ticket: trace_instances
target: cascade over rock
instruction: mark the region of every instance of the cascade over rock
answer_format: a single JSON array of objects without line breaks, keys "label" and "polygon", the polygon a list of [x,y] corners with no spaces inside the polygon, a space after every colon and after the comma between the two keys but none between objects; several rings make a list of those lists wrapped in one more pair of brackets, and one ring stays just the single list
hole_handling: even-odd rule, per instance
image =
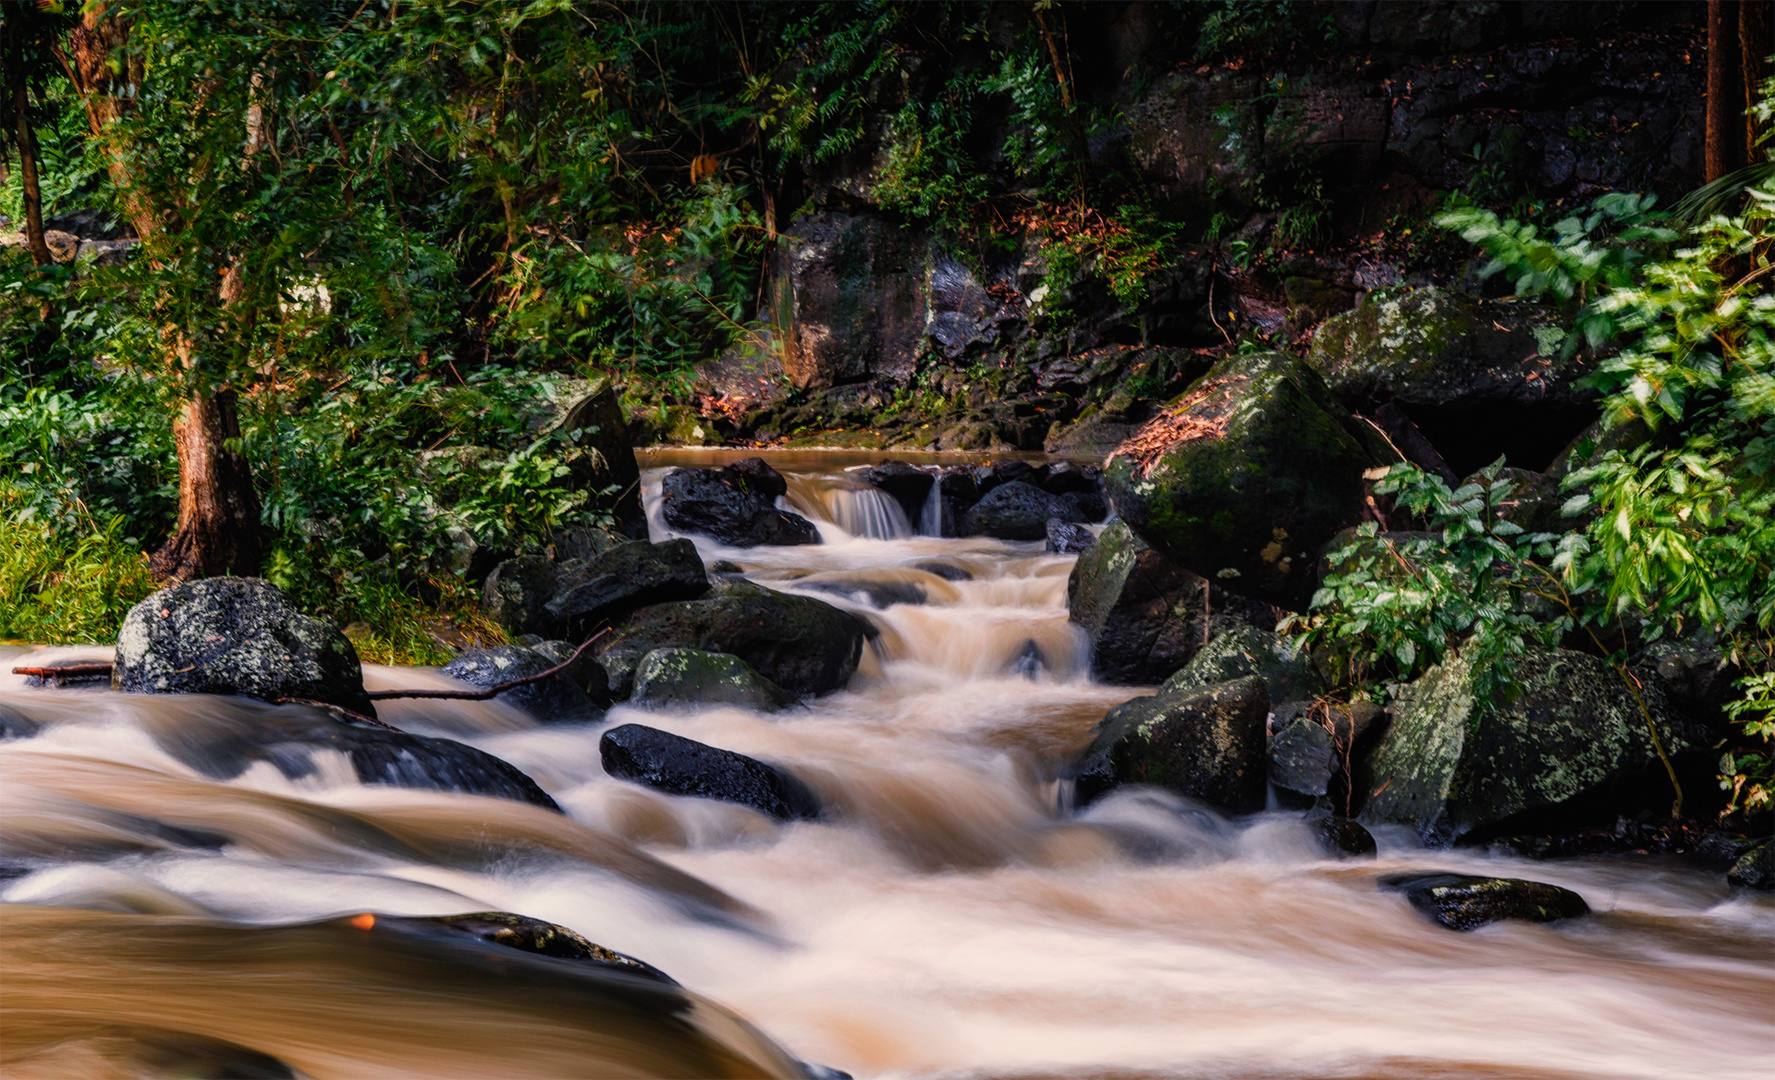
[{"label": "cascade over rock", "polygon": [[793,545],[819,543],[818,533],[812,523],[797,514],[776,508],[772,499],[759,493],[756,483],[743,475],[723,470],[677,468],[668,473],[663,484],[664,514],[666,522],[672,529],[704,534],[730,546]]},{"label": "cascade over rock", "polygon": [[1118,513],[1143,540],[1185,569],[1225,583],[1246,596],[1297,609],[1304,606],[1314,590],[1314,559],[1327,540],[1357,519],[1362,505],[1362,472],[1388,460],[1384,444],[1334,400],[1318,376],[1296,359],[1276,352],[1229,356],[1121,446],[1106,464],[1105,485]]}]

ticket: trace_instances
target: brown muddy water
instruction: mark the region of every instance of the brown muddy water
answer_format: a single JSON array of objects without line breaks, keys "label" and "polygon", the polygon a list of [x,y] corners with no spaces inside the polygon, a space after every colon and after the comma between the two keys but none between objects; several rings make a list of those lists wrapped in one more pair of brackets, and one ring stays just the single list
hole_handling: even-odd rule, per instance
[{"label": "brown muddy water", "polygon": [[[540,727],[500,703],[385,702],[382,717],[407,730],[462,739],[516,764],[553,795],[569,817],[502,800],[360,785],[342,754],[320,749],[299,782],[262,760],[222,781],[192,747],[221,746],[275,707],[237,699],[32,690],[0,674],[0,700],[38,728],[0,748],[0,1075],[19,1076],[565,1077],[795,1075],[805,1060],[868,1077],[1724,1077],[1761,1075],[1775,1049],[1775,906],[1729,892],[1720,873],[1652,859],[1600,858],[1534,863],[1472,852],[1425,851],[1405,835],[1381,833],[1378,861],[1328,862],[1291,813],[1230,820],[1159,792],[1123,791],[1073,816],[1054,774],[1107,709],[1141,691],[1092,684],[1064,607],[1070,557],[1044,555],[1040,545],[924,537],[898,506],[845,475],[865,458],[805,453],[779,457],[795,508],[820,522],[821,546],[727,551],[695,537],[706,561],[734,560],[757,582],[792,591],[844,581],[917,583],[929,602],[877,608],[814,591],[867,614],[882,631],[848,690],[771,717],[727,707],[665,714],[615,708],[607,723],[641,722],[789,766],[835,810],[821,821],[780,824],[737,806],[661,795],[602,773],[597,728]],[[1445,932],[1375,883],[1385,872],[1431,868],[1535,878],[1579,891],[1597,913],[1572,923]],[[427,935],[400,918],[495,909],[551,920],[666,971],[681,988]],[[448,682],[430,670],[369,668],[372,689]],[[95,656],[107,649],[13,649],[0,661]],[[969,570],[973,580],[951,581],[909,565],[935,557]],[[689,460],[651,454],[645,484],[655,504],[660,467]]]}]

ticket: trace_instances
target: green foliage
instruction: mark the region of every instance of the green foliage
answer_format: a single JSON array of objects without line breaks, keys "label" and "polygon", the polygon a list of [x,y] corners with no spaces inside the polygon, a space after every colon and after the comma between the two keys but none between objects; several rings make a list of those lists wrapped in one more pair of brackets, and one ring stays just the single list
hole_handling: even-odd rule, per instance
[{"label": "green foliage", "polygon": [[1198,56],[1207,59],[1235,56],[1263,59],[1298,43],[1315,47],[1331,41],[1335,33],[1335,17],[1331,5],[1303,0],[1203,0],[1190,6],[1201,12],[1196,34]]},{"label": "green foliage", "polygon": [[987,181],[964,147],[976,96],[971,80],[958,80],[944,97],[932,103],[908,102],[894,117],[885,161],[877,175],[872,194],[882,207],[953,234],[968,230],[987,191]]},{"label": "green foliage", "polygon": [[0,486],[0,640],[45,644],[110,643],[130,607],[158,587],[146,565],[145,552],[124,538],[126,519],[116,515],[102,521],[86,513],[75,521],[49,522],[32,514],[34,499],[29,491],[8,484]]},{"label": "green foliage", "polygon": [[1573,612],[1549,605],[1548,586],[1557,582],[1543,568],[1568,541],[1549,533],[1528,534],[1501,514],[1516,485],[1501,476],[1502,458],[1480,473],[1477,482],[1451,490],[1441,478],[1410,466],[1394,465],[1373,490],[1428,521],[1433,535],[1397,538],[1379,535],[1373,522],[1362,524],[1352,542],[1328,556],[1331,567],[1306,616],[1291,616],[1284,626],[1331,660],[1346,684],[1408,681],[1455,651],[1471,661],[1480,702],[1489,703],[1510,695],[1509,660],[1522,654],[1531,641],[1551,647],[1573,624]]}]

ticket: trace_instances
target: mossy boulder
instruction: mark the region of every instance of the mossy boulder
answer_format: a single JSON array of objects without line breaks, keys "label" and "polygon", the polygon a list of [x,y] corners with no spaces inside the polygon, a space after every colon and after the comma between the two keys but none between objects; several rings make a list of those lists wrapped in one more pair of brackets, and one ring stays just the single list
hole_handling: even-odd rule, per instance
[{"label": "mossy boulder", "polygon": [[1500,920],[1547,922],[1584,916],[1591,908],[1576,892],[1549,884],[1525,880],[1444,873],[1391,875],[1381,878],[1382,887],[1402,892],[1413,907],[1443,927],[1466,932]]},{"label": "mossy boulder", "polygon": [[1270,700],[1260,678],[1248,677],[1183,693],[1167,692],[1135,699],[1107,713],[1075,773],[1075,797],[1082,806],[1120,784],[1141,783],[1154,785],[1238,814],[1262,809],[1265,801],[1265,727]]},{"label": "mossy boulder", "polygon": [[681,648],[664,648],[647,653],[636,665],[631,703],[648,708],[699,707],[729,705],[760,712],[776,711],[792,703],[794,697],[761,675],[741,658],[728,654]]},{"label": "mossy boulder", "polygon": [[1069,620],[1088,634],[1093,678],[1101,682],[1149,686],[1163,681],[1191,660],[1209,634],[1250,623],[1275,625],[1266,606],[1229,593],[1166,559],[1137,536],[1124,521],[1115,520],[1081,553],[1068,579]]},{"label": "mossy boulder", "polygon": [[1322,677],[1307,655],[1273,632],[1250,626],[1239,626],[1221,633],[1192,657],[1188,664],[1168,679],[1163,689],[1176,694],[1252,675],[1263,680],[1271,702],[1288,702],[1314,698],[1326,688]]},{"label": "mossy boulder", "polygon": [[1558,312],[1530,303],[1483,300],[1438,287],[1388,289],[1371,293],[1357,309],[1324,322],[1315,336],[1306,359],[1341,400],[1364,405],[1394,400],[1405,406],[1445,406],[1463,402],[1488,401],[1534,405],[1551,401],[1573,403],[1586,398],[1575,382],[1588,370],[1580,359],[1561,356]]},{"label": "mossy boulder", "polygon": [[1727,876],[1729,883],[1738,887],[1761,891],[1775,890],[1775,841],[1764,841],[1743,854],[1732,866]]},{"label": "mossy boulder", "polygon": [[1257,599],[1292,608],[1304,607],[1314,589],[1314,558],[1327,540],[1357,520],[1363,504],[1362,472],[1389,460],[1383,443],[1334,399],[1318,375],[1297,360],[1277,352],[1228,356],[1120,446],[1105,465],[1104,483],[1117,511],[1136,534],[1179,566]]},{"label": "mossy boulder", "polygon": [[865,640],[875,632],[863,618],[811,597],[785,594],[747,583],[731,583],[700,600],[655,605],[632,613],[601,649],[599,658],[609,672],[613,697],[628,697],[639,660],[657,648],[685,648],[737,656],[773,683],[796,696],[815,695],[842,688],[856,670]]},{"label": "mossy boulder", "polygon": [[[1393,721],[1365,763],[1368,797],[1359,818],[1366,824],[1400,824],[1414,827],[1428,843],[1480,840],[1501,832],[1534,832],[1583,824],[1583,819],[1614,820],[1617,814],[1669,803],[1671,791],[1634,694],[1613,669],[1597,657],[1564,650],[1535,650],[1515,661],[1513,674],[1520,691],[1511,701],[1482,701],[1468,660],[1454,656],[1425,674],[1401,696]],[[1639,688],[1666,752],[1673,757],[1706,748],[1705,734],[1670,709],[1656,678],[1644,678]]]},{"label": "mossy boulder", "polygon": [[335,627],[304,614],[276,587],[258,578],[215,577],[173,586],[151,594],[128,612],[119,631],[112,677],[114,688],[128,692],[237,694],[274,702],[284,697],[329,703],[372,717],[375,709],[365,694],[360,661],[351,642]]}]

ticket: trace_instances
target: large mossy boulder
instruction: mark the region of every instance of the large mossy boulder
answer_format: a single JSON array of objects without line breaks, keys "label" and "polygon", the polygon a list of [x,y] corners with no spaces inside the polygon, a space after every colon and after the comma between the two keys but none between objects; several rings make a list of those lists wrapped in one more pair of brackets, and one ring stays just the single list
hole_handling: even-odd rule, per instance
[{"label": "large mossy boulder", "polygon": [[775,711],[792,703],[794,697],[770,681],[737,656],[682,648],[665,648],[646,653],[636,665],[631,704],[653,709],[694,708],[725,705],[761,712]]},{"label": "large mossy boulder", "polygon": [[555,595],[543,606],[550,630],[570,641],[584,641],[599,624],[652,604],[695,599],[709,592],[707,573],[692,541],[680,538],[659,543],[635,542],[610,549],[585,562],[561,569],[556,578]]},{"label": "large mossy boulder", "polygon": [[812,597],[785,594],[751,584],[731,584],[704,599],[658,605],[642,609],[629,616],[601,649],[600,658],[610,674],[614,697],[628,697],[640,658],[659,648],[682,648],[735,655],[777,686],[797,696],[815,695],[842,688],[856,670],[865,641],[874,630],[863,618]]},{"label": "large mossy boulder", "polygon": [[612,776],[672,794],[734,802],[781,820],[818,818],[821,810],[818,798],[799,779],[786,770],[733,751],[724,750],[648,726],[629,723],[609,730],[600,738],[600,754],[604,770]]},{"label": "large mossy boulder", "polygon": [[[1472,666],[1460,656],[1443,661],[1407,689],[1396,706],[1394,719],[1365,763],[1368,797],[1359,818],[1366,824],[1408,824],[1431,844],[1481,840],[1495,833],[1555,830],[1598,820],[1613,821],[1618,814],[1669,804],[1670,788],[1633,691],[1609,665],[1594,656],[1562,650],[1535,650],[1515,661],[1513,675],[1520,692],[1511,700],[1485,701],[1476,690]],[[1646,678],[1638,688],[1666,751],[1672,758],[1706,748],[1705,735],[1669,708],[1656,678]]]},{"label": "large mossy boulder", "polygon": [[1268,606],[1234,595],[1171,562],[1138,537],[1123,520],[1113,520],[1093,543],[1082,551],[1068,579],[1068,618],[1089,637],[1092,676],[1100,682],[1148,686],[1161,682],[1186,665],[1211,635],[1246,624],[1275,625]]},{"label": "large mossy boulder", "polygon": [[1184,569],[1225,583],[1246,596],[1297,609],[1305,605],[1315,588],[1314,558],[1327,540],[1356,520],[1362,508],[1364,471],[1389,460],[1383,443],[1334,399],[1318,376],[1298,360],[1277,352],[1228,356],[1115,451],[1105,468],[1104,483],[1118,513],[1142,539]]},{"label": "large mossy boulder", "polygon": [[1075,773],[1075,796],[1081,806],[1121,784],[1151,784],[1237,814],[1261,810],[1265,802],[1265,729],[1270,702],[1262,681],[1252,675],[1231,682],[1181,693],[1164,691],[1130,701],[1108,712]]},{"label": "large mossy boulder", "polygon": [[[557,674],[502,691],[494,698],[523,710],[541,723],[576,723],[597,721],[603,713],[587,693],[563,674]],[[557,662],[532,650],[517,646],[503,645],[463,652],[441,669],[441,673],[481,689],[486,689],[518,679],[539,675],[557,666]]]},{"label": "large mossy boulder", "polygon": [[667,474],[662,486],[663,513],[668,526],[679,531],[703,534],[731,547],[751,547],[763,545],[787,546],[819,543],[818,530],[804,517],[775,507],[774,499],[761,494],[753,483],[729,470],[677,468]]},{"label": "large mossy boulder", "polygon": [[1252,675],[1262,679],[1271,701],[1279,703],[1312,699],[1326,689],[1325,681],[1309,657],[1290,642],[1271,631],[1252,626],[1238,626],[1221,633],[1195,654],[1185,666],[1166,681],[1164,689],[1176,694]]},{"label": "large mossy boulder", "polygon": [[374,709],[364,690],[360,661],[350,641],[331,625],[301,613],[278,588],[258,578],[216,577],[177,585],[151,594],[128,612],[119,631],[112,678],[114,687],[128,692],[234,694],[272,701],[289,698],[323,702],[373,717]]}]

